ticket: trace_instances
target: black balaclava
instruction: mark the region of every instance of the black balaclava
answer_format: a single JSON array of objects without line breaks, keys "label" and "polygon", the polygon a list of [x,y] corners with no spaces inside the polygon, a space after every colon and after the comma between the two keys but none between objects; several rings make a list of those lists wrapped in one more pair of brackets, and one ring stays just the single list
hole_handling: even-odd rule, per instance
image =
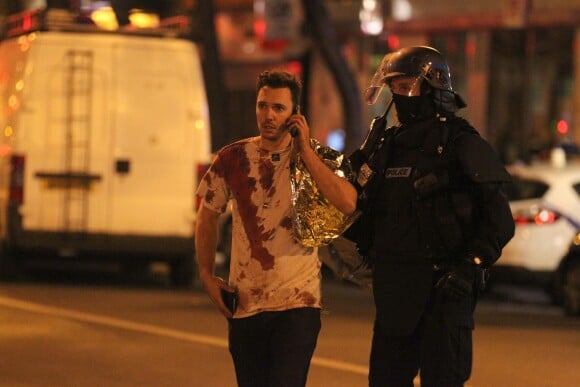
[{"label": "black balaclava", "polygon": [[433,117],[435,111],[432,99],[429,93],[418,95],[420,96],[407,96],[393,93],[393,99],[397,114],[398,119],[401,124],[408,125]]},{"label": "black balaclava", "polygon": [[466,107],[465,103],[459,95],[451,91],[434,88],[425,82],[421,83],[421,95],[417,96],[407,96],[393,93],[393,99],[399,120],[403,124],[408,125],[431,118],[437,114],[448,116],[453,114],[459,109]]}]

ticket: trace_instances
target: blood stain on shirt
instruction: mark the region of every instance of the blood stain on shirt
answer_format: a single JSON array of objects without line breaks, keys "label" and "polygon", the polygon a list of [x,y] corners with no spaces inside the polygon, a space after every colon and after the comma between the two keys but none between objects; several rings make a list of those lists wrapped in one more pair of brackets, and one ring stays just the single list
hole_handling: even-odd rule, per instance
[{"label": "blood stain on shirt", "polygon": [[[258,211],[258,207],[251,199],[252,193],[257,190],[256,183],[256,179],[250,176],[250,172],[251,168],[248,156],[243,146],[226,148],[222,154],[223,164],[220,168],[216,168],[216,174],[218,169],[229,183],[232,192],[237,199],[239,214],[250,244],[251,257],[259,261],[263,270],[271,270],[274,266],[274,256],[264,247],[263,243],[271,238],[272,232],[264,232],[264,226],[259,224],[257,215]],[[267,184],[267,182],[260,182],[260,184]],[[225,168],[225,166],[231,166],[231,168]]]},{"label": "blood stain on shirt", "polygon": [[285,229],[291,230],[293,226],[292,225],[292,220],[290,217],[286,216],[281,220],[280,225],[282,227]]},{"label": "blood stain on shirt", "polygon": [[316,302],[316,300],[312,293],[308,292],[303,292],[299,294],[299,296],[306,305],[311,306],[315,304]]},{"label": "blood stain on shirt", "polygon": [[269,160],[271,159],[266,159],[261,157],[260,159],[258,171],[260,177],[259,181],[260,185],[265,192],[267,192],[267,197],[270,198],[273,196],[276,191],[276,187],[273,187],[274,175],[275,169],[274,164]]},{"label": "blood stain on shirt", "polygon": [[205,195],[204,199],[207,203],[211,204],[215,195],[215,191],[213,190],[208,190]]}]

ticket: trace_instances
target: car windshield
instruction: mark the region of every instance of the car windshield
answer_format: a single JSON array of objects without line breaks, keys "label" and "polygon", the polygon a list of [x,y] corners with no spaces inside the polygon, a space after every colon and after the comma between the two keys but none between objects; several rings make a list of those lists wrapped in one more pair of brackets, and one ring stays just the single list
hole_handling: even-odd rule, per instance
[{"label": "car windshield", "polygon": [[509,200],[512,201],[534,199],[539,199],[545,194],[549,187],[546,183],[540,181],[520,178],[513,175],[512,181],[505,185],[505,192]]}]

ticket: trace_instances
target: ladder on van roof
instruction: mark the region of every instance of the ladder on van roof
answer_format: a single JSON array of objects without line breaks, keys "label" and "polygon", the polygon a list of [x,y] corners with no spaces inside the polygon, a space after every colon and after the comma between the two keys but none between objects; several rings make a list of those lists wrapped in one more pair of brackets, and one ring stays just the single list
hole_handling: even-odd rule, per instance
[{"label": "ladder on van roof", "polygon": [[59,189],[62,212],[59,227],[63,237],[68,238],[74,235],[82,237],[87,233],[89,216],[89,194],[92,183],[101,179],[99,174],[91,173],[91,151],[93,80],[93,65],[94,59],[92,50],[69,49],[65,53],[62,66],[58,71],[65,76],[56,78],[62,83],[54,89],[54,99],[62,101],[62,109],[49,109],[49,130],[62,136],[58,143],[62,145],[62,160],[59,171],[37,171],[34,176],[45,180],[49,186]]},{"label": "ladder on van roof", "polygon": [[88,195],[90,187],[90,168],[92,93],[93,79],[93,52],[89,50],[73,50],[68,50],[66,56],[65,99],[66,100],[64,165],[65,172],[70,178],[66,179],[63,202],[63,231],[83,233],[87,231],[88,223]]}]

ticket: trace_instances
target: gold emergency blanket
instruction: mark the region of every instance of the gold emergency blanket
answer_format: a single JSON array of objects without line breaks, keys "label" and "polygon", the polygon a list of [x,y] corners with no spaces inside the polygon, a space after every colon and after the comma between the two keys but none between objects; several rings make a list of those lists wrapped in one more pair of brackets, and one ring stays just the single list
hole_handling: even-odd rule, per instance
[{"label": "gold emergency blanket", "polygon": [[[290,170],[291,174],[291,197],[293,209],[293,217],[292,222],[296,238],[306,247],[313,247],[326,245],[339,236],[356,220],[358,213],[348,216],[344,214],[335,207],[323,196],[297,152],[292,155]],[[328,166],[339,176],[353,182],[354,174],[349,161],[344,159],[343,154],[329,147],[323,146],[315,139],[311,139],[311,146],[324,163]]]}]

